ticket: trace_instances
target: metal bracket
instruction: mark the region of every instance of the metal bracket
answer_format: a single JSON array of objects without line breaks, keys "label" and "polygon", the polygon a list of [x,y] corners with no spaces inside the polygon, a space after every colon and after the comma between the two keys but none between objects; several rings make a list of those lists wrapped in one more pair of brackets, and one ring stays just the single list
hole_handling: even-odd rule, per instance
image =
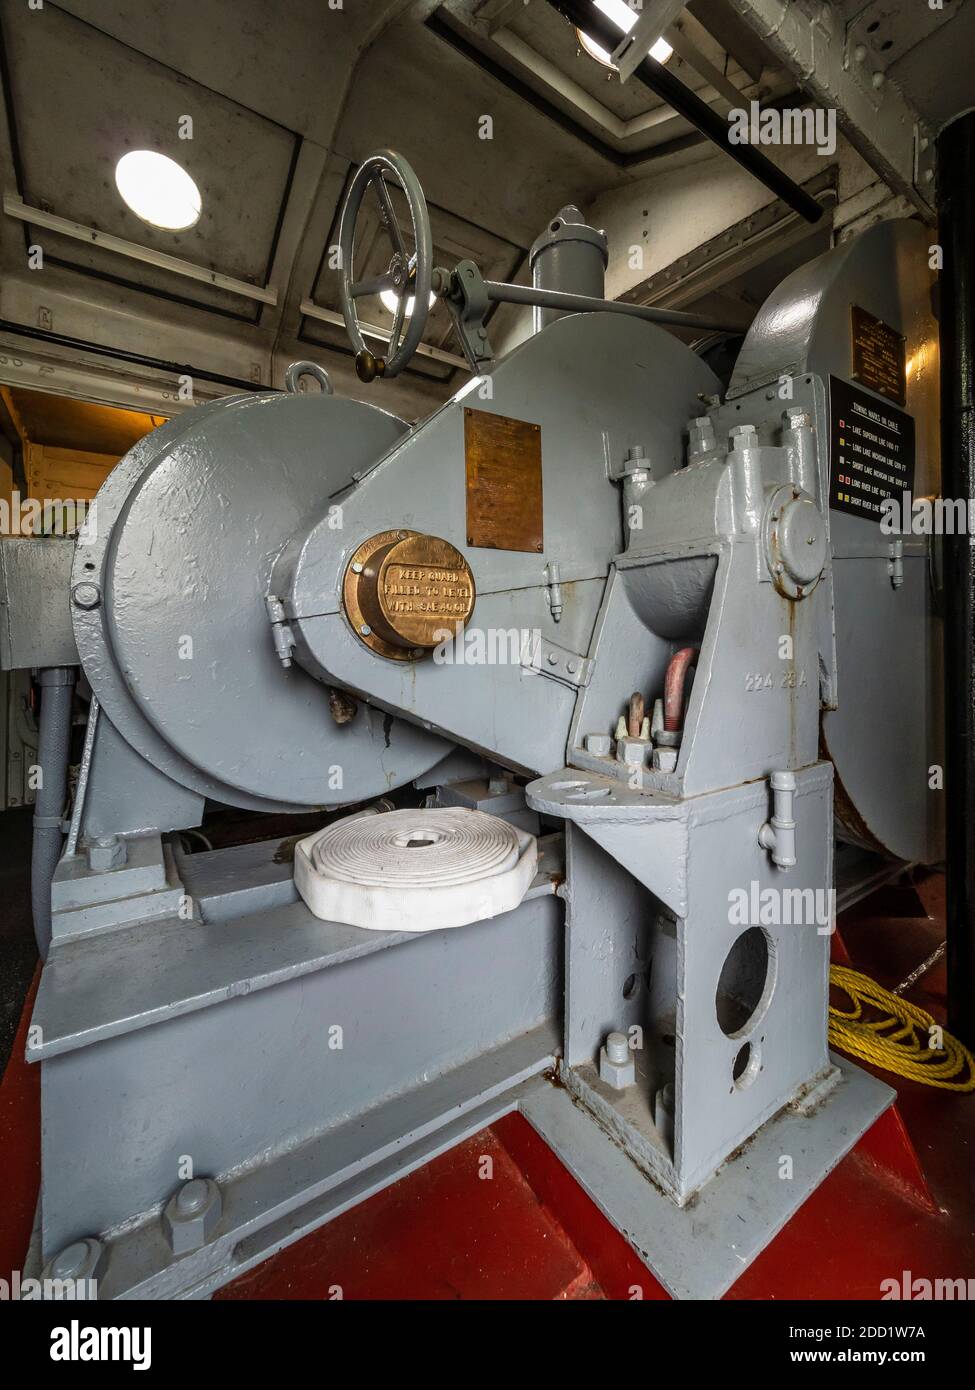
[{"label": "metal bracket", "polygon": [[915,123],[914,132],[914,183],[917,190],[925,197],[931,197],[936,178],[936,144],[929,126],[920,120]]},{"label": "metal bracket", "polygon": [[888,548],[888,556],[887,567],[891,585],[895,591],[903,586],[904,574],[903,555],[904,549],[902,536],[898,536],[890,541]]},{"label": "metal bracket", "polygon": [[645,0],[644,7],[635,25],[625,34],[612,54],[612,61],[619,71],[620,81],[625,83],[644,59],[648,56],[652,47],[663,35],[666,29],[675,21],[685,7],[686,0]]},{"label": "metal bracket", "polygon": [[[875,110],[879,110],[883,97],[889,67],[912,46],[957,12],[947,8],[953,0],[947,0],[940,11],[925,5],[913,6],[908,24],[912,36],[909,42],[899,15],[896,27],[891,23],[891,6],[884,0],[875,0],[853,18],[847,28],[843,63]],[[930,202],[935,178],[935,143],[929,126],[919,117],[913,125],[913,185],[920,196]]]},{"label": "metal bracket", "polygon": [[473,261],[463,259],[449,279],[449,287],[444,298],[464,354],[474,373],[479,373],[493,362],[494,355],[484,322],[490,303],[485,284],[478,267]]},{"label": "metal bracket", "polygon": [[271,628],[276,653],[282,665],[287,668],[292,666],[292,652],[296,644],[292,628],[287,620],[284,605],[276,596],[267,596],[264,601]]},{"label": "metal bracket", "polygon": [[584,688],[590,683],[593,665],[592,660],[560,646],[543,637],[523,648],[521,663],[522,667],[574,688]]},{"label": "metal bracket", "polygon": [[869,73],[878,69],[884,72],[918,44],[957,15],[966,0],[940,0],[934,5],[926,3],[896,7],[887,0],[868,0],[849,21],[847,29],[847,44],[854,46],[861,44],[867,51],[865,58]]},{"label": "metal bracket", "polygon": [[[766,45],[773,57],[797,78],[807,95],[824,109],[835,108],[840,128],[858,151],[894,191],[908,196],[928,220],[933,214],[933,180],[925,180],[919,187],[915,182],[913,135],[919,113],[911,106],[895,82],[886,80],[885,67],[892,62],[897,48],[884,49],[879,1],[875,17],[870,19],[866,5],[848,32],[842,25],[836,7],[823,6],[811,23],[805,5],[777,0],[729,0],[733,8]],[[927,5],[900,7],[904,15],[914,11],[933,27],[943,24],[947,9],[931,11]],[[855,60],[861,23],[866,40],[862,62]]]}]

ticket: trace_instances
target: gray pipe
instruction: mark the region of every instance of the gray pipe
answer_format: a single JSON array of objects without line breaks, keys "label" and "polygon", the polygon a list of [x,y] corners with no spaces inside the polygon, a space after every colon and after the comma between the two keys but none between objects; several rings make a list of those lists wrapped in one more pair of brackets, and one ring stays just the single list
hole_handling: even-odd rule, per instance
[{"label": "gray pipe", "polygon": [[40,670],[41,700],[39,727],[38,762],[40,769],[40,784],[37,789],[33,822],[31,889],[34,929],[38,952],[42,960],[46,960],[51,940],[52,923],[51,884],[62,850],[62,819],[66,796],[73,696],[76,674],[74,667],[51,667]]},{"label": "gray pipe", "polygon": [[611,300],[606,300],[578,294],[560,292],[493,281],[484,281],[484,287],[489,301],[528,305],[574,313],[606,311],[639,318],[653,323],[691,328],[700,330],[741,333],[746,330],[740,325],[718,320],[711,316]]}]

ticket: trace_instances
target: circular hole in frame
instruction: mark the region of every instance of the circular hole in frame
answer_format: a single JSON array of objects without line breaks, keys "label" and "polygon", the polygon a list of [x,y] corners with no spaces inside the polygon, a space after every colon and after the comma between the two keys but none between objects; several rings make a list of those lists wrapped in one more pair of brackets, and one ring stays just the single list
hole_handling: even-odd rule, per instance
[{"label": "circular hole in frame", "polygon": [[746,1042],[738,1051],[734,1059],[732,1071],[733,1088],[740,1090],[747,1089],[755,1080],[761,1068],[761,1049],[759,1044]]},{"label": "circular hole in frame", "polygon": [[715,996],[715,1006],[717,1021],[723,1033],[730,1038],[741,1037],[758,1023],[769,1007],[775,983],[775,947],[769,935],[760,927],[749,927],[739,936],[728,951],[720,973]]}]

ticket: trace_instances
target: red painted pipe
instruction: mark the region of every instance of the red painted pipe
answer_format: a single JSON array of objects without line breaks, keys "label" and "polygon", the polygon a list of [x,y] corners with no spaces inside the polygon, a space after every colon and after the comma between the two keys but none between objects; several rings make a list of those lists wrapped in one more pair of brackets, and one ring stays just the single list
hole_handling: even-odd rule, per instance
[{"label": "red painted pipe", "polygon": [[678,732],[682,729],[684,702],[684,690],[687,672],[698,653],[698,648],[686,647],[679,650],[671,657],[666,670],[664,685],[664,729],[668,732]]}]

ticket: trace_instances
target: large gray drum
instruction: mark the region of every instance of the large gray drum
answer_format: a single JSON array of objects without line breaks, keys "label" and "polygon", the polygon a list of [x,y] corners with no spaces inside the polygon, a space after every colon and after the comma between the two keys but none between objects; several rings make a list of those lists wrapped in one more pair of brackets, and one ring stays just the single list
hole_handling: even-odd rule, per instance
[{"label": "large gray drum", "polygon": [[[938,496],[940,477],[937,325],[932,306],[934,275],[929,266],[929,233],[918,221],[885,221],[796,271],[771,296],[752,325],[737,364],[728,395],[737,396],[775,380],[782,373],[816,373],[827,385],[830,439],[819,441],[832,466],[829,519],[834,568],[838,706],[822,718],[822,747],[835,766],[835,806],[840,834],[852,841],[908,861],[935,862],[944,854],[943,804],[942,631],[933,579],[932,544],[928,536],[886,534],[877,517],[858,515],[842,498],[848,405],[855,399],[914,436],[914,474],[904,479],[915,497]],[[887,354],[892,374],[886,379],[872,354]],[[906,380],[903,403],[896,398],[895,374]]]},{"label": "large gray drum", "polygon": [[281,548],[306,517],[329,510],[341,532],[343,497],[354,477],[390,450],[408,431],[403,421],[371,405],[318,392],[236,396],[194,409],[151,433],[123,458],[97,494],[95,538],[77,549],[72,577],[74,630],[84,670],[106,716],[143,757],[175,781],[218,801],[263,810],[291,810],[352,803],[379,795],[431,768],[451,746],[433,735],[366,706],[348,723],[332,718],[328,689],[296,664],[285,668],[274,651],[266,603],[270,569]]}]

